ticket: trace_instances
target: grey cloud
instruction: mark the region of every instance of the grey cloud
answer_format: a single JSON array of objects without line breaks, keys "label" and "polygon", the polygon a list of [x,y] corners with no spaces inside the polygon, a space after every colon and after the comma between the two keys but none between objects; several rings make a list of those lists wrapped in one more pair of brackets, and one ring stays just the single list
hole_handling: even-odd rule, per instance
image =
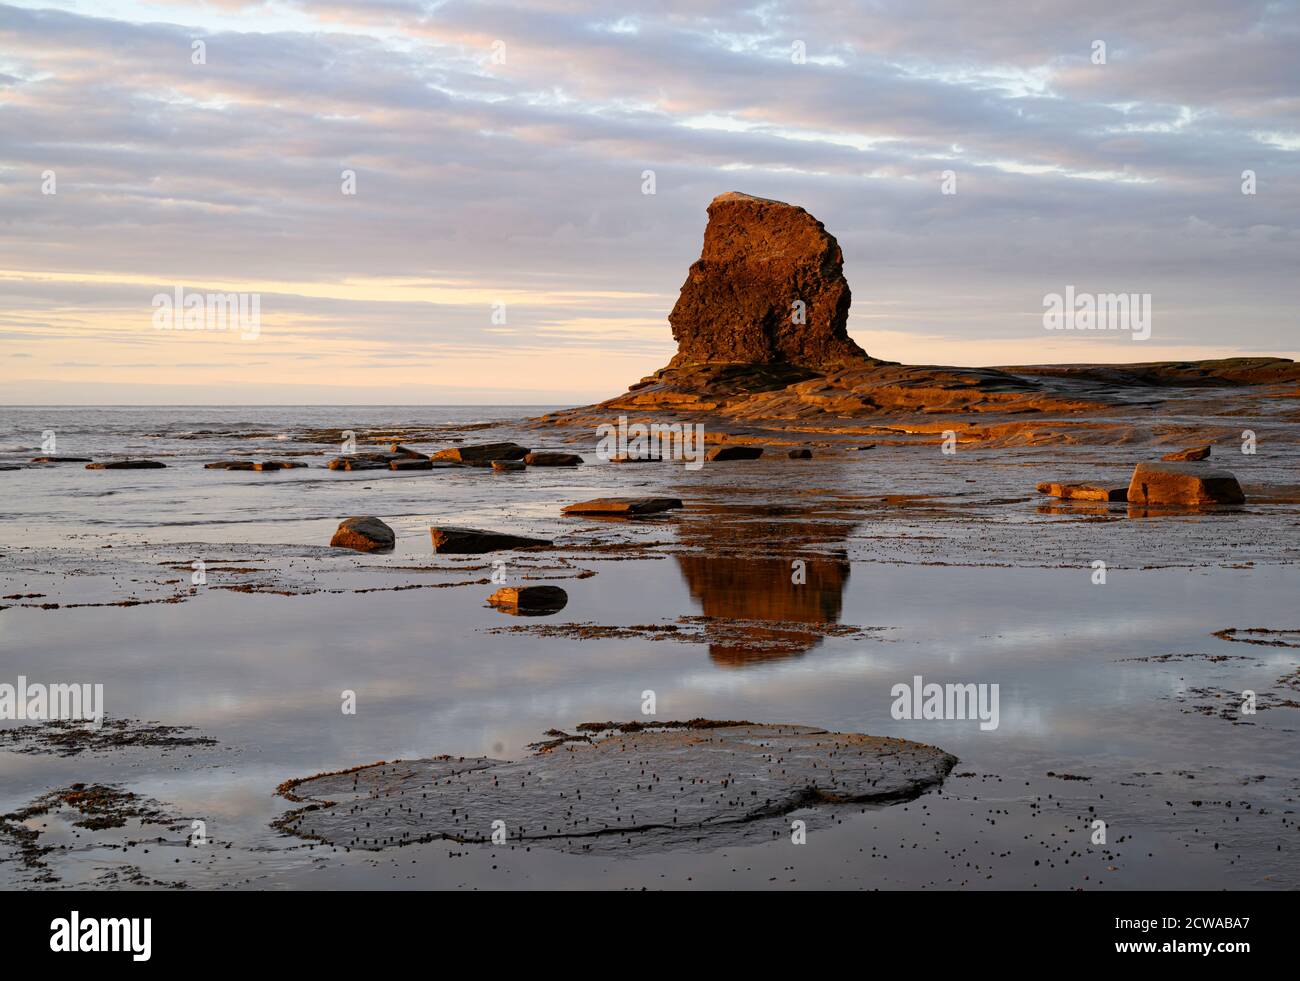
[{"label": "grey cloud", "polygon": [[[1255,140],[1255,132],[1296,133],[1295,5],[1182,3],[1040,3],[1011,17],[991,17],[967,3],[652,4],[425,4],[394,2],[301,5],[320,22],[320,33],[201,33],[180,24],[142,24],[0,6],[8,100],[0,106],[0,267],[113,272],[189,282],[244,278],[335,281],[364,276],[458,277],[497,287],[645,291],[657,297],[517,311],[526,343],[556,349],[594,342],[562,324],[580,316],[663,318],[699,245],[706,202],[735,188],[804,204],[841,239],[858,302],[905,299],[897,327],[941,331],[963,321],[960,301],[936,311],[933,298],[978,285],[989,307],[966,318],[972,336],[1005,336],[1044,291],[1065,282],[1152,283],[1190,311],[1177,328],[1191,343],[1224,344],[1219,311],[1244,305],[1251,319],[1230,341],[1295,346],[1284,330],[1299,252],[1298,152]],[[321,334],[410,350],[413,343],[499,350],[481,309],[275,297],[282,310],[320,318]],[[110,309],[140,301],[115,286],[0,284],[7,305],[29,303],[49,320],[62,303]],[[791,37],[842,64],[789,64]],[[500,35],[510,45],[507,66],[484,68],[485,42]],[[1042,80],[1041,91],[1011,92],[1007,71]],[[189,64],[189,39],[208,39],[208,65]],[[1108,39],[1108,65],[1087,63],[1092,38]],[[958,195],[938,195],[939,172],[957,171]],[[40,195],[40,171],[57,171],[59,195]],[[398,47],[366,25],[405,30],[409,43]],[[358,172],[358,196],[339,193],[343,168]],[[1240,172],[1257,170],[1259,195],[1240,194]],[[658,194],[639,194],[642,169],[656,170]],[[1124,175],[1135,183],[1079,178],[1090,171]],[[653,343],[619,337],[623,350],[649,350]],[[184,21],[187,5],[176,3],[165,14]],[[610,30],[624,18],[636,32]]]}]

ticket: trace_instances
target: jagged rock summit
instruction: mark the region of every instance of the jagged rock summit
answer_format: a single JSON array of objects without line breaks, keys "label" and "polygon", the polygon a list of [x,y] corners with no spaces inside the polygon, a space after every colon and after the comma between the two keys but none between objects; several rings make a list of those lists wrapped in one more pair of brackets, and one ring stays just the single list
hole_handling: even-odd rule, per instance
[{"label": "jagged rock summit", "polygon": [[852,295],[843,273],[843,254],[836,240],[815,217],[799,206],[729,191],[710,202],[701,256],[691,267],[669,319],[678,350],[669,367],[724,363],[785,364],[825,370],[849,360],[867,356],[848,336],[846,325]]}]

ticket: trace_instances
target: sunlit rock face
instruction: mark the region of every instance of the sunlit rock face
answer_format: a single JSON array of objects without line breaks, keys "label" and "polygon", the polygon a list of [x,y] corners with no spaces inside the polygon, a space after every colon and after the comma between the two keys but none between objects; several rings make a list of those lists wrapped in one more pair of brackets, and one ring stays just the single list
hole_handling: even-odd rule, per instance
[{"label": "sunlit rock face", "polygon": [[801,207],[735,192],[717,196],[709,206],[702,255],[691,267],[669,321],[679,350],[670,367],[715,363],[788,364],[820,369],[867,356],[847,335],[846,324],[852,295],[843,273],[843,255],[837,242],[824,225]]}]

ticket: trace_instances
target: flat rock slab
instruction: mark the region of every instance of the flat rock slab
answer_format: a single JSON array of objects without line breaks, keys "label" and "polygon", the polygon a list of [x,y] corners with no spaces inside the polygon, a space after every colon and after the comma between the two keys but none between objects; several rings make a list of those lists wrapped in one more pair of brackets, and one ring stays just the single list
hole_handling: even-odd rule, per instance
[{"label": "flat rock slab", "polygon": [[479,554],[493,551],[554,545],[552,541],[486,530],[455,526],[436,526],[430,528],[434,553],[444,554]]},{"label": "flat rock slab", "polygon": [[488,603],[503,612],[518,615],[546,615],[560,611],[567,605],[568,595],[564,589],[554,586],[525,586],[523,587],[505,587],[496,591],[488,599]]},{"label": "flat rock slab", "polygon": [[1045,482],[1037,485],[1038,492],[1060,499],[1093,501],[1122,502],[1127,500],[1128,487],[1106,487],[1097,485]]},{"label": "flat rock slab", "polygon": [[1211,445],[1198,446],[1169,453],[1161,457],[1161,461],[1176,462],[1189,462],[1207,459],[1211,454],[1212,449]]},{"label": "flat rock slab", "polygon": [[388,454],[377,454],[360,454],[338,457],[330,460],[326,467],[331,470],[342,470],[349,471],[375,469],[387,469],[395,456]]},{"label": "flat rock slab", "polygon": [[812,459],[812,454],[811,450],[805,448],[803,449],[792,449],[788,451],[788,457],[791,459]]},{"label": "flat rock slab", "polygon": [[394,547],[395,536],[392,528],[378,518],[371,516],[356,516],[343,519],[329,544],[333,547],[341,547],[366,552],[390,549]]},{"label": "flat rock slab", "polygon": [[66,456],[39,456],[31,459],[31,463],[87,463],[92,462],[91,458],[87,458]]},{"label": "flat rock slab", "polygon": [[1139,463],[1135,468],[1127,493],[1129,503],[1148,505],[1200,506],[1222,504],[1242,504],[1246,499],[1235,476],[1228,471],[1211,469],[1199,463],[1158,462],[1154,463]]},{"label": "flat rock slab", "polygon": [[583,460],[581,456],[573,453],[555,452],[530,452],[523,458],[526,466],[535,467],[577,466],[582,464]]},{"label": "flat rock slab", "polygon": [[763,448],[759,447],[743,445],[723,445],[711,448],[706,453],[706,460],[720,462],[738,460],[750,460],[760,458],[763,453]]},{"label": "flat rock slab", "polygon": [[530,449],[511,442],[470,445],[439,450],[431,456],[435,460],[450,460],[455,462],[488,464],[497,460],[520,460],[527,456]]},{"label": "flat rock slab", "polygon": [[429,458],[422,456],[418,457],[410,457],[399,459],[394,459],[389,462],[389,468],[394,471],[421,470],[429,470],[433,469],[433,463]]},{"label": "flat rock slab", "polygon": [[738,838],[758,819],[777,818],[799,809],[847,803],[883,805],[910,800],[942,782],[957,761],[954,756],[926,744],[854,733],[835,733],[807,726],[696,721],[645,728],[638,724],[619,727],[636,731],[610,732],[604,724],[586,724],[573,736],[554,730],[534,755],[518,761],[444,757],[386,763],[286,782],[279,793],[306,806],[288,813],[275,823],[283,831],[338,846],[371,850],[438,839],[483,843],[491,841],[494,821],[503,821],[508,842],[587,850],[593,840],[614,837],[621,849],[658,850],[706,840],[720,846]]},{"label": "flat rock slab", "polygon": [[388,444],[387,453],[394,456],[398,456],[410,459],[423,460],[430,459],[427,455],[396,442]]},{"label": "flat rock slab", "polygon": [[86,464],[85,469],[109,470],[130,469],[150,469],[165,468],[166,464],[157,461],[147,460],[118,460],[116,461],[94,462]]},{"label": "flat rock slab", "polygon": [[494,460],[491,464],[492,469],[496,472],[521,472],[526,471],[527,467],[523,460]]},{"label": "flat rock slab", "polygon": [[562,508],[563,514],[635,517],[659,513],[683,507],[681,500],[673,498],[641,497],[618,497],[616,498],[601,498],[569,505]]},{"label": "flat rock slab", "polygon": [[226,460],[205,464],[204,469],[246,471],[252,471],[256,465],[256,461],[250,460]]}]

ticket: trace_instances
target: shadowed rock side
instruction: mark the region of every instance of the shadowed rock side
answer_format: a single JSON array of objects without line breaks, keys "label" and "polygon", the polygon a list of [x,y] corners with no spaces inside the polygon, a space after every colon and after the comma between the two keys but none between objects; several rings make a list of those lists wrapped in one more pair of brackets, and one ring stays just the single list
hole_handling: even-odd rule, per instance
[{"label": "shadowed rock side", "polygon": [[753,823],[801,808],[840,803],[886,804],[908,800],[941,783],[957,759],[934,747],[903,740],[829,731],[805,726],[707,723],[600,735],[558,735],[535,755],[515,762],[447,757],[385,763],[288,782],[279,789],[285,797],[308,805],[285,814],[275,825],[285,832],[339,846],[372,850],[437,839],[482,843],[491,842],[494,820],[503,822],[507,842],[585,851],[601,840],[615,842],[624,855],[630,850],[651,851],[707,842],[716,846],[742,837]]},{"label": "shadowed rock side", "polygon": [[[840,420],[916,414],[1092,415],[1160,404],[1168,389],[1193,390],[1293,386],[1300,382],[1300,364],[1284,358],[1242,358],[1195,362],[971,368],[903,365],[871,358],[848,337],[846,326],[850,300],[839,244],[817,219],[797,206],[732,192],[718,196],[709,206],[702,255],[692,266],[669,320],[679,350],[668,366],[632,385],[628,392],[594,406],[544,416],[542,423],[586,425],[623,413],[695,411],[734,420],[834,427]],[[1080,438],[1098,437],[1085,426],[1078,427]],[[802,322],[794,314],[796,300],[804,305]],[[1269,393],[1271,397],[1300,395],[1293,391]]]}]

